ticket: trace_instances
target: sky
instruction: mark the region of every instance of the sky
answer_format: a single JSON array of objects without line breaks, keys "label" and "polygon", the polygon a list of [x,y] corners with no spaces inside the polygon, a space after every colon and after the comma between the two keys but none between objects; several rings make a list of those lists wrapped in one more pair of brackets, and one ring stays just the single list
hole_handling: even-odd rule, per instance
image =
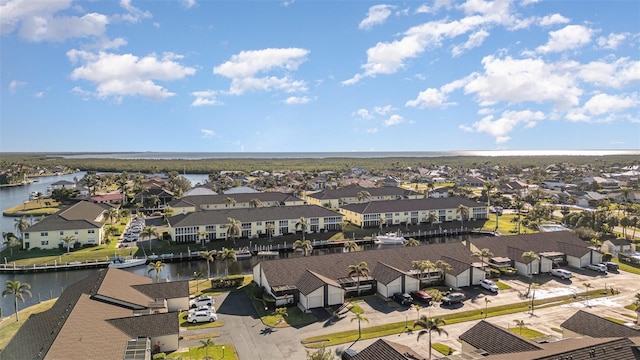
[{"label": "sky", "polygon": [[640,0],[513,0],[343,1],[305,0],[263,1],[148,0],[144,1],[0,0],[0,152],[118,152],[141,151],[189,152],[297,152],[640,149]]}]

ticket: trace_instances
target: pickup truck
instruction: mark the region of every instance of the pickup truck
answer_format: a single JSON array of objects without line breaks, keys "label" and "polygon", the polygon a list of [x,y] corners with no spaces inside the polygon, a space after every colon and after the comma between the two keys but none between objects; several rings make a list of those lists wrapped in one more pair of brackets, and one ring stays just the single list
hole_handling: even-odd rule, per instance
[{"label": "pickup truck", "polygon": [[607,272],[607,268],[605,265],[601,264],[589,264],[585,267],[588,269],[596,271],[605,273]]}]

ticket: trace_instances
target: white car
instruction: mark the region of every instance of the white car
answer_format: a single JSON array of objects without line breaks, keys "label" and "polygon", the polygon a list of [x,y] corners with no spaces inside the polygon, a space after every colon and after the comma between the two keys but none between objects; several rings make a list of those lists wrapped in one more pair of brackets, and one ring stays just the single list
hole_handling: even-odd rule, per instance
[{"label": "white car", "polygon": [[499,290],[498,286],[491,280],[487,279],[482,279],[481,281],[480,279],[480,284],[483,288],[492,292],[497,293]]},{"label": "white car", "polygon": [[564,279],[569,279],[572,277],[572,273],[571,272],[564,269],[557,268],[555,269],[551,269],[550,273],[552,276],[556,276],[561,278]]},{"label": "white car", "polygon": [[199,306],[204,306],[202,305],[208,306],[212,306],[216,303],[212,296],[201,296],[196,298],[189,301],[189,304],[190,308],[196,308]]},{"label": "white car", "polygon": [[589,264],[585,267],[588,269],[593,270],[599,272],[606,273],[607,271],[607,267],[603,264]]},{"label": "white car", "polygon": [[203,311],[207,311],[215,313],[215,308],[212,306],[204,305],[202,305],[195,308],[192,308],[188,310],[188,314],[191,314],[197,312]]},{"label": "white car", "polygon": [[209,311],[197,311],[199,312],[189,313],[187,317],[187,321],[191,323],[210,322],[218,321],[217,320],[217,314],[213,312]]}]

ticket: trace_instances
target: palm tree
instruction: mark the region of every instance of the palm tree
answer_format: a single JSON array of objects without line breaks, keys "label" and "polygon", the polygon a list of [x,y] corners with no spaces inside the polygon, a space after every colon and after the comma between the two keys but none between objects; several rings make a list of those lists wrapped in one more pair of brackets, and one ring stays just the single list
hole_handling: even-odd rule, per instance
[{"label": "palm tree", "polygon": [[300,218],[296,224],[295,225],[296,231],[299,227],[301,229],[302,233],[302,239],[304,242],[305,238],[305,235],[306,231],[309,226],[309,222],[303,217],[300,217]]},{"label": "palm tree", "polygon": [[423,307],[417,304],[415,304],[412,306],[417,312],[417,320],[421,319],[420,318],[420,311]]},{"label": "palm tree", "polygon": [[127,218],[131,215],[131,211],[129,209],[125,208],[120,210],[119,215],[122,218]]},{"label": "palm tree", "polygon": [[367,276],[370,274],[370,270],[366,262],[364,261],[363,261],[355,265],[349,265],[348,268],[349,272],[349,276],[357,275],[357,294],[360,295],[360,277],[363,276]]},{"label": "palm tree", "polygon": [[484,248],[479,251],[475,251],[473,254],[474,257],[478,257],[481,258],[482,267],[484,270],[485,264],[484,258],[485,259],[486,257],[487,260],[491,258],[494,254],[488,248]]},{"label": "palm tree", "polygon": [[369,322],[369,319],[365,316],[364,316],[363,312],[356,312],[351,320],[352,323],[355,320],[359,321],[358,322],[358,328],[359,334],[358,339],[362,338],[361,337],[361,322],[364,321]]},{"label": "palm tree", "polygon": [[205,247],[205,244],[209,233],[206,231],[199,230],[197,234],[202,247]]},{"label": "palm tree", "polygon": [[2,236],[4,240],[4,244],[9,248],[10,252],[10,257],[13,257],[13,247],[17,245],[18,244],[17,239],[17,238],[14,233],[10,232],[2,232]]},{"label": "palm tree", "polygon": [[152,243],[151,240],[152,237],[156,237],[156,239],[159,235],[158,233],[153,226],[145,226],[140,234],[140,235],[143,239],[147,238],[149,242],[149,251],[151,252]]},{"label": "palm tree", "polygon": [[485,318],[487,318],[488,314],[488,304],[492,301],[489,298],[485,297],[484,296],[485,306]]},{"label": "palm tree", "polygon": [[491,202],[491,191],[495,189],[495,185],[490,181],[486,181],[484,184],[484,189],[487,195],[487,207],[490,207]]},{"label": "palm tree", "polygon": [[70,249],[70,245],[75,241],[75,237],[72,235],[67,235],[61,239],[66,245],[67,250],[67,254],[69,254]]},{"label": "palm tree", "polygon": [[636,293],[634,299],[633,305],[637,306],[636,307],[635,309],[637,316],[636,324],[639,325],[640,325],[640,293]]},{"label": "palm tree", "polygon": [[200,280],[203,276],[203,273],[198,271],[197,271],[193,273],[194,277],[195,281],[196,279],[196,292],[199,292],[199,286]]},{"label": "palm tree", "polygon": [[275,232],[275,225],[272,223],[267,223],[265,227],[269,237],[269,243],[272,239],[272,237],[274,230]]},{"label": "palm tree", "polygon": [[363,201],[368,200],[371,198],[371,194],[367,191],[361,191],[357,193],[357,198],[359,202],[365,202]]},{"label": "palm tree", "polygon": [[106,211],[105,216],[109,220],[112,225],[114,222],[114,218],[117,222],[119,215],[119,213],[117,209],[115,208],[110,208]]},{"label": "palm tree", "polygon": [[32,296],[30,289],[31,285],[28,283],[22,283],[19,281],[6,280],[6,287],[2,294],[3,298],[9,295],[14,295],[14,306],[15,310],[16,322],[20,321],[19,320],[18,309],[18,300],[24,303],[25,301],[24,295]]},{"label": "palm tree", "polygon": [[588,307],[590,305],[588,304],[589,298],[589,289],[593,287],[589,282],[585,282],[583,285],[585,286],[586,290],[585,295],[585,299]]},{"label": "palm tree", "polygon": [[380,220],[379,218],[380,226],[380,227],[381,232],[384,225],[386,222],[386,217],[382,215],[380,215]]},{"label": "palm tree", "polygon": [[212,250],[208,251],[202,251],[199,253],[201,257],[207,261],[207,279],[211,279],[210,272],[210,264],[215,261],[217,252],[216,250]]},{"label": "palm tree", "polygon": [[228,207],[232,207],[235,206],[236,202],[236,200],[235,199],[231,197],[227,197],[225,200],[225,204],[226,203]]},{"label": "palm tree", "polygon": [[534,282],[530,284],[530,286],[533,290],[532,298],[530,306],[531,310],[531,313],[530,313],[533,317],[534,312],[535,300],[535,292],[539,285],[539,284]]},{"label": "palm tree", "polygon": [[524,322],[526,321],[522,320],[514,320],[514,321],[519,328],[520,335],[522,335],[522,328],[526,325],[528,325],[529,324]]},{"label": "palm tree", "polygon": [[263,204],[261,200],[256,198],[249,200],[249,206],[254,208],[261,207]]},{"label": "palm tree", "polygon": [[25,231],[29,226],[29,224],[24,215],[22,217],[14,219],[14,227],[17,232],[20,236],[22,238],[24,237],[24,233]]},{"label": "palm tree", "polygon": [[444,279],[445,277],[446,272],[453,270],[453,267],[447,262],[442,260],[438,260],[436,263],[436,268],[440,269],[442,278]]},{"label": "palm tree", "polygon": [[309,256],[314,248],[309,240],[296,240],[293,245],[293,249],[295,250],[299,250],[303,251],[304,256]]},{"label": "palm tree", "polygon": [[107,237],[107,241],[111,236],[115,236],[119,231],[117,227],[113,225],[109,225],[105,227],[105,236]]},{"label": "palm tree", "polygon": [[360,247],[356,242],[352,241],[347,241],[349,242],[345,242],[343,246],[345,250],[346,250],[349,252],[355,251],[359,251],[360,249]]},{"label": "palm tree", "polygon": [[421,336],[428,335],[428,348],[429,350],[428,355],[428,359],[431,360],[432,346],[432,332],[436,332],[439,336],[443,333],[448,336],[448,332],[440,327],[446,324],[445,320],[441,318],[430,318],[422,315],[419,320],[414,323],[414,327],[417,325],[424,329],[419,332],[417,337],[417,341],[419,341]]},{"label": "palm tree", "polygon": [[226,234],[229,239],[229,237],[233,240],[234,246],[236,242],[236,238],[238,238],[242,233],[242,225],[241,221],[230,217],[227,219],[230,223],[226,225],[227,229]]},{"label": "palm tree", "polygon": [[215,345],[211,337],[210,337],[205,340],[200,340],[201,345],[202,344],[199,348],[201,349],[204,348],[205,350],[205,360],[210,359],[208,356],[208,348],[211,346]]},{"label": "palm tree", "polygon": [[468,218],[469,214],[469,208],[466,206],[462,204],[460,204],[456,210],[456,213],[460,214],[461,220],[461,224],[463,223],[466,218]]},{"label": "palm tree", "polygon": [[157,261],[149,264],[150,269],[149,267],[148,271],[149,275],[152,271],[155,271],[156,281],[157,282],[159,282],[159,277],[162,270],[166,264],[161,261]]},{"label": "palm tree", "polygon": [[419,241],[414,238],[410,238],[404,242],[404,246],[410,247],[414,246],[418,246],[420,245],[420,241]]},{"label": "palm tree", "polygon": [[427,223],[428,222],[430,226],[438,220],[438,217],[435,212],[431,211],[428,215],[426,219]]},{"label": "palm tree", "polygon": [[232,249],[225,248],[223,252],[220,255],[220,259],[224,261],[226,266],[225,271],[227,278],[228,276],[228,263],[229,261],[233,262],[237,261],[237,258],[236,251]]}]

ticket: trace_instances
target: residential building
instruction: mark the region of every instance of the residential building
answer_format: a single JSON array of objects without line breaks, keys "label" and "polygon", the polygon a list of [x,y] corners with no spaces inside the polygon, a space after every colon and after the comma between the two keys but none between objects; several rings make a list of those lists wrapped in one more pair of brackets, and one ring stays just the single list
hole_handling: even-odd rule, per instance
[{"label": "residential building", "polygon": [[[304,195],[303,198],[309,204],[313,204],[324,207],[336,209],[348,204],[367,202],[406,199],[417,199],[423,197],[421,193],[394,186],[375,187],[369,188],[355,185],[345,187],[336,189],[328,189],[317,192]],[[367,198],[362,198],[363,194],[367,194]]]},{"label": "residential building", "polygon": [[61,210],[28,227],[23,234],[23,248],[28,249],[32,248],[51,249],[58,248],[60,243],[66,246],[62,239],[70,235],[74,239],[72,247],[77,243],[79,246],[86,245],[101,245],[104,239],[104,229],[105,213],[110,206],[103,204],[86,201],[81,201],[71,206]]},{"label": "residential building", "polygon": [[181,198],[173,201],[168,204],[174,209],[174,214],[184,214],[198,211],[209,210],[231,209],[244,208],[251,208],[255,200],[259,200],[259,207],[272,207],[289,206],[304,205],[305,201],[289,193],[279,192],[255,192],[251,193],[220,194],[212,195],[195,195]]}]

